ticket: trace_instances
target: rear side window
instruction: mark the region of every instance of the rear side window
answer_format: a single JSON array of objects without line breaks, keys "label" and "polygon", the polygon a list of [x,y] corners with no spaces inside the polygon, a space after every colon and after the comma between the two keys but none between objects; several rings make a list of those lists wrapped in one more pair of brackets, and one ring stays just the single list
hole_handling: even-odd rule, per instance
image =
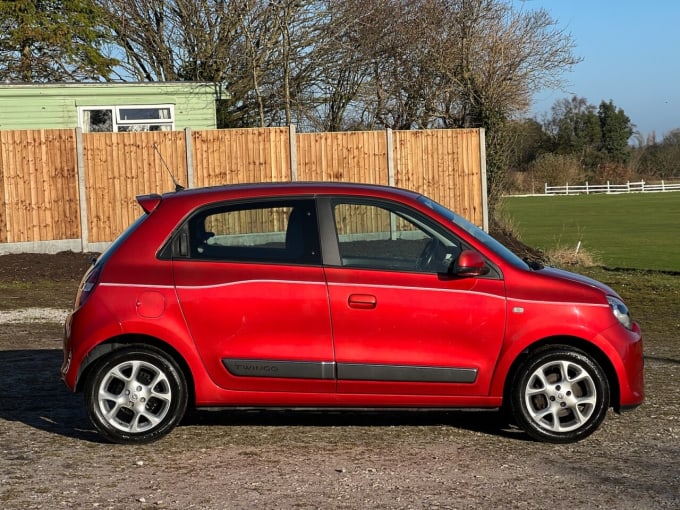
[{"label": "rear side window", "polygon": [[313,200],[296,200],[296,201],[253,203],[218,207],[201,211],[188,221],[188,241],[190,258],[200,260],[252,262],[308,264],[321,264],[316,212]]}]

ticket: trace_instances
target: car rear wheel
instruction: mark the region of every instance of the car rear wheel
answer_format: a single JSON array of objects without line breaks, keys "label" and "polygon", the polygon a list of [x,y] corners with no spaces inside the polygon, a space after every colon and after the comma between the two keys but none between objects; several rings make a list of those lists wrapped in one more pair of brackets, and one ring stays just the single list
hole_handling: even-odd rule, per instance
[{"label": "car rear wheel", "polygon": [[89,419],[102,436],[110,441],[118,443],[146,443],[162,437],[175,427],[183,417],[187,404],[187,385],[182,372],[174,360],[161,351],[153,348],[132,346],[114,352],[98,360],[87,377],[84,390],[85,403]]},{"label": "car rear wheel", "polygon": [[526,360],[516,373],[511,390],[511,406],[513,415],[518,425],[532,437],[540,441],[556,443],[567,443],[580,440],[593,433],[602,423],[609,407],[610,393],[608,381],[602,369],[596,361],[584,352],[565,346],[555,346],[537,351]]}]

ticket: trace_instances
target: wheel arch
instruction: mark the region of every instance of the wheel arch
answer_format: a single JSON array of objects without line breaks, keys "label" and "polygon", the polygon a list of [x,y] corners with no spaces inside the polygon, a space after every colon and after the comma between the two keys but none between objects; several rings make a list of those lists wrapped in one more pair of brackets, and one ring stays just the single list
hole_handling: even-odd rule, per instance
[{"label": "wheel arch", "polygon": [[618,376],[613,364],[606,354],[596,345],[579,337],[569,336],[554,336],[541,339],[527,346],[516,356],[507,372],[503,381],[503,407],[507,406],[510,401],[510,392],[512,388],[512,383],[519,369],[526,359],[535,353],[541,350],[545,350],[559,346],[563,346],[577,349],[592,357],[600,366],[604,372],[608,382],[610,391],[610,405],[616,412],[620,412],[620,389]]},{"label": "wheel arch", "polygon": [[76,387],[76,391],[83,391],[83,387],[95,362],[104,356],[126,347],[133,346],[138,346],[141,348],[150,348],[170,357],[178,365],[181,370],[186,382],[188,394],[188,400],[191,404],[195,403],[195,383],[192,371],[185,358],[177,350],[167,343],[157,338],[149,336],[137,334],[124,334],[110,339],[95,346],[86,356],[81,364],[77,379]]}]

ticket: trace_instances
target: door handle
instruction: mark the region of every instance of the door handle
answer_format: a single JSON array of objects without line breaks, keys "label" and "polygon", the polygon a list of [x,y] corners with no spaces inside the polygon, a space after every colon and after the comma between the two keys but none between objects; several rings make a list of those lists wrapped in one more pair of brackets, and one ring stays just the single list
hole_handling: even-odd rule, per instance
[{"label": "door handle", "polygon": [[348,305],[350,308],[361,309],[374,309],[377,304],[377,299],[375,296],[366,294],[351,294],[348,298]]}]

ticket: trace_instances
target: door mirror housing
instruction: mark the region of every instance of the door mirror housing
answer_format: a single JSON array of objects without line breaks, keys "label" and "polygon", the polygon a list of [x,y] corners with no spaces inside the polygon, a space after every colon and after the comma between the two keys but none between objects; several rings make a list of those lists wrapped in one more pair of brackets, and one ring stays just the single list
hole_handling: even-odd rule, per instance
[{"label": "door mirror housing", "polygon": [[463,250],[453,265],[452,273],[456,276],[465,277],[472,277],[481,276],[487,274],[490,270],[481,254],[472,250]]}]

